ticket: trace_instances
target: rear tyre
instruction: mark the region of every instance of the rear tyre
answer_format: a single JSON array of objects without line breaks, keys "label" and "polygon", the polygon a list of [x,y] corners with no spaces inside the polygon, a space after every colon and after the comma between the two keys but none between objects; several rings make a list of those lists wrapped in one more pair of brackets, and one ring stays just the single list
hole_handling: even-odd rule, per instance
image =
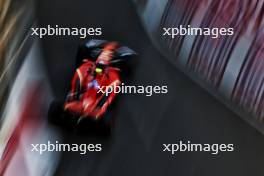
[{"label": "rear tyre", "polygon": [[68,111],[65,111],[63,108],[63,103],[62,103],[58,101],[53,101],[50,106],[48,114],[48,120],[53,124],[57,125],[62,126],[67,129],[73,129],[76,125],[78,121],[78,116]]},{"label": "rear tyre", "polygon": [[61,103],[57,101],[52,101],[54,102],[51,102],[48,112],[48,118],[49,122],[53,123],[54,124],[59,125],[61,123],[63,111],[62,103]]}]

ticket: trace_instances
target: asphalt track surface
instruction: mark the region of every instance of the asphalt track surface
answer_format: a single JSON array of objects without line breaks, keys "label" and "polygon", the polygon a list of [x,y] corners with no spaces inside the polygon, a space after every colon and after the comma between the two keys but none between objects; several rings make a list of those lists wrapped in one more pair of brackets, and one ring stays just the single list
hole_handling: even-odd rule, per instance
[{"label": "asphalt track surface", "polygon": [[[124,0],[103,0],[89,1],[85,0],[65,1],[59,0],[55,1],[46,0],[38,2],[37,11],[40,25],[58,25],[68,27],[102,27],[104,35],[99,38],[110,40],[116,40],[131,47],[139,53],[138,62],[128,84],[143,85],[168,85],[169,93],[165,95],[156,95],[149,97],[142,95],[121,95],[116,107],[116,123],[112,136],[108,138],[102,138],[97,136],[79,135],[70,131],[58,129],[62,134],[64,143],[103,143],[103,152],[91,152],[83,156],[76,152],[63,152],[56,174],[60,176],[119,176],[162,176],[169,175],[192,176],[232,176],[236,175],[243,176],[263,176],[264,172],[264,139],[262,135],[196,84],[183,74],[177,70],[153,47],[142,26],[132,2]],[[45,37],[42,43],[47,71],[55,96],[60,99],[66,94],[73,71],[74,60],[79,40],[74,37]],[[189,140],[193,143],[233,143],[235,147],[235,152],[213,155],[206,153],[179,153],[172,155],[162,152],[162,143],[176,143],[180,140]]]}]

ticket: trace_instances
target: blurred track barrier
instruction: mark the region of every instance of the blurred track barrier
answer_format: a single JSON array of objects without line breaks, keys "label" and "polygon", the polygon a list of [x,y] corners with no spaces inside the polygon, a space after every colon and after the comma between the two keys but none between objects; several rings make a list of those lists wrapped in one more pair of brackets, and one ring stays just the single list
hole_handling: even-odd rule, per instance
[{"label": "blurred track barrier", "polygon": [[19,1],[11,0],[0,0],[0,82],[1,86],[0,93],[0,114],[2,113],[4,106],[6,102],[8,93],[14,81],[14,77],[15,77],[27,52],[28,48],[27,34],[30,27],[34,21],[33,9],[33,4],[32,0],[23,0]]},{"label": "blurred track barrier", "polygon": [[[162,1],[156,0],[134,0],[146,30],[147,30],[155,44],[168,59],[185,73],[223,102],[247,121],[264,133],[264,57],[263,53],[264,43],[264,0],[232,0],[228,1],[222,0],[217,1],[209,0],[194,0],[190,1],[178,0],[166,0]],[[234,28],[234,35],[230,36],[220,36],[215,39],[210,36],[179,35],[174,38],[163,35],[163,28],[178,27],[181,25],[187,27],[188,25],[198,28]]]},{"label": "blurred track barrier", "polygon": [[46,175],[53,175],[59,157],[58,153],[52,155],[48,153],[40,157],[31,151],[31,143],[44,143],[48,140],[58,140],[58,134],[49,127],[46,122],[46,114],[52,95],[43,65],[41,51],[37,41],[33,37],[29,37],[30,29],[35,22],[34,9],[34,5],[33,0],[0,0],[0,86],[1,84],[0,94],[0,175],[12,176],[23,175],[27,176]]},{"label": "blurred track barrier", "polygon": [[26,57],[15,79],[11,90],[1,119],[0,138],[0,155],[1,159],[0,164],[0,175],[17,176],[17,168],[19,168],[20,175],[34,176],[37,175],[53,175],[59,157],[58,153],[54,154],[48,153],[44,155],[37,155],[33,152],[31,152],[31,143],[44,143],[48,140],[58,140],[58,134],[49,127],[46,120],[47,112],[52,96],[48,81],[46,77],[45,70],[41,61],[41,53],[36,42],[34,43]]}]

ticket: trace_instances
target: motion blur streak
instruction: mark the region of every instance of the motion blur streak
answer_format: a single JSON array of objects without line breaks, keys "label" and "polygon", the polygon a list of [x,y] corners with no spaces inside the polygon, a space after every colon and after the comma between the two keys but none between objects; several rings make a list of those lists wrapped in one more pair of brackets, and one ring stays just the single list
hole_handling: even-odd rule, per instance
[{"label": "motion blur streak", "polygon": [[3,83],[3,79],[5,72],[6,74],[5,64],[8,64],[9,60],[7,57],[8,52],[7,51],[8,45],[10,45],[10,40],[12,39],[12,35],[14,34],[18,19],[21,15],[23,8],[17,8],[17,9],[16,13],[11,7],[12,3],[11,4],[11,0],[1,0],[0,3],[0,69],[1,85],[2,87],[0,93],[0,105],[4,104],[3,103],[3,96],[6,90],[5,87],[7,86],[7,82]]},{"label": "motion blur streak", "polygon": [[56,165],[57,159],[57,154],[50,155],[49,153],[41,156],[33,154],[30,149],[32,143],[44,143],[48,139],[52,139],[57,136],[52,129],[48,128],[46,124],[45,118],[48,105],[52,96],[49,88],[49,84],[45,76],[44,70],[42,67],[39,46],[35,43],[26,58],[16,78],[11,91],[1,120],[2,125],[0,131],[0,148],[1,160],[0,175],[16,176],[18,167],[20,171],[20,175],[30,176],[41,175],[52,175],[53,170]]},{"label": "motion blur streak", "polygon": [[2,113],[4,106],[6,102],[7,96],[14,81],[14,77],[15,77],[24,58],[25,50],[29,47],[25,47],[25,44],[27,32],[27,27],[31,24],[34,17],[32,14],[33,13],[31,0],[22,0],[18,1],[6,0],[0,0],[0,82],[1,86],[0,93],[0,114]]},{"label": "motion blur streak", "polygon": [[51,158],[48,154],[41,158],[30,153],[30,144],[34,142],[42,142],[51,135],[55,137],[54,133],[46,127],[43,117],[43,113],[51,96],[48,83],[44,72],[40,62],[41,60],[39,48],[36,44],[31,47],[32,42],[27,38],[29,26],[34,22],[33,8],[33,4],[32,0],[0,0],[0,85],[1,83],[0,95],[0,175],[14,176],[19,175],[31,176],[42,175],[52,175],[53,166],[56,166],[56,154]]},{"label": "motion blur streak", "polygon": [[[264,22],[264,0],[220,0],[216,1],[212,0],[195,0],[191,1],[179,0],[169,0],[165,3],[157,0],[148,0],[143,2],[138,0],[136,2],[146,28],[154,41],[157,43],[169,60],[179,67],[183,71],[205,88],[215,95],[232,109],[258,128],[264,132],[263,122],[264,118],[264,64],[263,60]],[[174,27],[179,27],[180,25],[204,28],[234,28],[234,35],[230,36],[221,36],[214,40],[209,36],[177,36],[173,39],[169,36],[163,36],[163,28]],[[148,25],[149,19],[153,25]]]}]

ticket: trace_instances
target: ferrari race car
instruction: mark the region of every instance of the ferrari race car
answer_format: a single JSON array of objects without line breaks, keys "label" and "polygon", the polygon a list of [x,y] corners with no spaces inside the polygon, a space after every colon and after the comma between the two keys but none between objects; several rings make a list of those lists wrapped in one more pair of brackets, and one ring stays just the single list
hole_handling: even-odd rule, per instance
[{"label": "ferrari race car", "polygon": [[75,127],[77,126],[82,129],[89,130],[104,130],[111,131],[113,123],[113,117],[111,117],[111,109],[115,99],[116,99],[116,93],[107,91],[107,89],[111,88],[114,86],[119,86],[127,75],[130,69],[132,57],[137,54],[134,51],[127,47],[121,45],[116,42],[111,42],[103,40],[89,40],[80,45],[78,51],[76,61],[76,70],[72,79],[70,90],[64,102],[53,101],[50,106],[48,115],[50,120],[54,123],[60,124],[69,127]]}]

